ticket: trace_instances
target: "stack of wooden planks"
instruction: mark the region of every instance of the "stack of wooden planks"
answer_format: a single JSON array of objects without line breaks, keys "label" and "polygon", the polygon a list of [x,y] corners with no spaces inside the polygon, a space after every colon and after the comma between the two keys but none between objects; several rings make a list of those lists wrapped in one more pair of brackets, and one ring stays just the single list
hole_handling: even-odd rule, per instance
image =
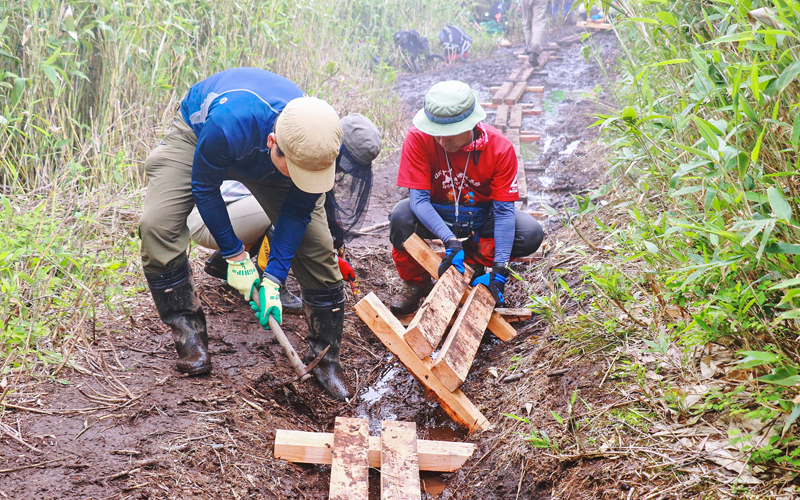
[{"label": "stack of wooden planks", "polygon": [[420,440],[416,438],[416,424],[411,422],[382,421],[381,436],[368,436],[369,422],[364,419],[336,417],[333,434],[277,429],[275,438],[274,457],[297,463],[331,464],[331,474],[329,500],[369,500],[369,468],[381,468],[381,500],[416,500],[421,498],[419,470],[449,472],[459,469],[473,453],[476,445],[467,443]]},{"label": "stack of wooden planks", "polygon": [[[369,294],[356,304],[355,309],[359,316],[385,345],[439,402],[442,407],[454,421],[471,432],[488,428],[489,422],[459,388],[467,377],[484,332],[487,328],[504,342],[515,337],[517,332],[494,308],[494,301],[488,289],[482,285],[473,288],[468,285],[474,271],[468,267],[464,275],[451,267],[438,281],[406,329],[373,292]],[[442,259],[415,233],[404,244],[406,250],[434,277],[438,277],[438,267]],[[445,338],[435,360],[430,357]],[[447,332],[454,314],[456,318]]]}]

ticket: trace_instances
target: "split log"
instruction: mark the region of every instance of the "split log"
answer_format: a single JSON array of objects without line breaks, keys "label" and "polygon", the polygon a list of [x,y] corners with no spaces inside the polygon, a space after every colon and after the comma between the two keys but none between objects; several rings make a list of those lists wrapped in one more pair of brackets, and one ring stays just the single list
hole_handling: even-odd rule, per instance
[{"label": "split log", "polygon": [[492,96],[492,104],[498,105],[503,103],[506,96],[511,89],[514,84],[511,82],[504,82],[501,86],[496,93]]},{"label": "split log", "polygon": [[399,321],[379,299],[372,291],[354,306],[358,315],[381,341],[400,361],[430,392],[438,401],[442,407],[458,425],[463,426],[471,432],[487,429],[490,425],[488,421],[460,389],[451,392],[430,370],[430,358],[421,361],[413,351],[403,339],[404,329]]},{"label": "split log", "polygon": [[383,421],[381,433],[381,500],[416,500],[421,498],[419,467],[417,455],[416,424],[412,422]]},{"label": "split log", "polygon": [[446,387],[452,391],[458,389],[466,380],[495,305],[494,299],[490,291],[483,285],[478,285],[472,289],[437,357],[436,361],[432,367],[432,371]]},{"label": "split log", "polygon": [[[334,447],[334,433],[321,433],[292,430],[277,429],[275,436],[274,457],[296,463],[303,463],[331,465],[333,457],[332,451]],[[424,440],[417,439],[417,448],[420,470],[428,471],[451,472],[458,470],[474,453],[475,445],[470,443]],[[378,469],[381,465],[381,445],[379,436],[369,436],[369,466]]]},{"label": "split log", "polygon": [[[412,234],[404,243],[404,247],[418,263],[430,273],[435,278],[438,274],[438,267],[442,260],[417,234]],[[492,315],[488,327],[490,331],[503,341],[507,341],[517,336],[516,330],[510,325],[495,311]]]},{"label": "split log", "polygon": [[336,417],[333,438],[332,461],[329,495],[329,500],[369,500],[369,420],[363,419]]},{"label": "split log", "polygon": [[426,358],[437,348],[468,287],[474,271],[470,268],[466,269],[463,275],[452,265],[437,282],[417,312],[404,335],[404,339],[421,360]]}]

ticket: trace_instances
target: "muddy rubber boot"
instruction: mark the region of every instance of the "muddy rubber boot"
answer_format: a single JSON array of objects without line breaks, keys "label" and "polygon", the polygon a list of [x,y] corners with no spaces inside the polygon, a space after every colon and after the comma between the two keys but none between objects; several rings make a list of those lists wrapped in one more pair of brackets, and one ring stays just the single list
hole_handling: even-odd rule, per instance
[{"label": "muddy rubber boot", "polygon": [[311,371],[329,395],[340,400],[352,398],[354,393],[345,375],[340,363],[340,348],[343,329],[345,296],[343,284],[334,289],[314,290],[302,289],[302,296],[303,308],[309,324],[307,339],[314,357],[318,355],[330,344],[330,348],[323,360]]},{"label": "muddy rubber boot", "polygon": [[191,279],[191,272],[188,260],[176,269],[162,274],[145,274],[159,315],[164,323],[171,327],[173,338],[178,356],[177,369],[182,374],[197,375],[210,372],[212,368],[209,352],[205,317]]},{"label": "muddy rubber boot", "polygon": [[539,54],[534,52],[529,52],[527,53],[528,57],[528,61],[531,66],[535,69],[539,67],[539,59],[538,61]]},{"label": "muddy rubber boot", "polygon": [[432,287],[430,279],[427,279],[425,284],[421,287],[405,281],[400,292],[393,297],[390,308],[391,312],[397,315],[407,315],[417,310],[420,300],[429,293]]},{"label": "muddy rubber boot", "polygon": [[285,284],[279,288],[279,295],[282,307],[285,312],[295,314],[299,314],[303,312],[303,303],[301,299],[288,290]]},{"label": "muddy rubber boot", "polygon": [[206,273],[212,276],[223,280],[227,280],[227,261],[221,255],[220,251],[216,250],[205,262],[204,269]]}]

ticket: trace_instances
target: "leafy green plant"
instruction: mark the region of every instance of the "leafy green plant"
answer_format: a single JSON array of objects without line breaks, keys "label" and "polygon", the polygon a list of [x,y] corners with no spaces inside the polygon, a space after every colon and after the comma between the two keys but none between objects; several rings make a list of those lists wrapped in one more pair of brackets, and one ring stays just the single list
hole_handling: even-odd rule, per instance
[{"label": "leafy green plant", "polygon": [[[528,433],[519,432],[515,433],[525,438],[528,443],[537,448],[554,448],[555,444],[544,430],[537,430],[532,428]],[[503,416],[528,424],[530,424],[530,420],[526,417],[521,417],[511,414],[503,413]]]},{"label": "leafy green plant", "polygon": [[[618,219],[612,224],[593,198],[576,198],[576,217],[594,217],[599,231],[605,232],[614,250],[607,253],[607,262],[586,268],[587,281],[597,293],[595,302],[600,310],[614,307],[654,353],[666,354],[669,338],[686,347],[716,342],[741,351],[740,369],[757,371],[755,381],[726,393],[711,390],[702,404],[684,408],[679,390],[664,389],[668,404],[677,411],[699,413],[710,411],[738,413],[766,422],[776,418],[786,436],[800,415],[796,401],[800,376],[800,359],[794,346],[800,326],[800,183],[800,58],[795,48],[800,37],[800,3],[793,1],[635,2],[628,0],[585,0],[584,6],[596,5],[610,13],[621,48],[616,85],[610,88],[619,104],[618,111],[599,114],[597,122],[609,147],[610,173],[615,190],[614,213]],[[784,441],[777,439],[766,449],[753,450],[752,459],[760,462],[795,459],[784,453]],[[665,314],[666,310],[681,311],[676,317]],[[648,330],[659,332],[655,341]],[[765,7],[758,17],[752,12]],[[646,283],[636,276],[648,275]],[[636,373],[632,366],[623,373]]]}]

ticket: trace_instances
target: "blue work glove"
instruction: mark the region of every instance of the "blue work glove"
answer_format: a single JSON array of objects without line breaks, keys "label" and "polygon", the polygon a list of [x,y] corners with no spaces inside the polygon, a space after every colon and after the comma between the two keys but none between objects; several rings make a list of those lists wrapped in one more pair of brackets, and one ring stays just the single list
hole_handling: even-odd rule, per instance
[{"label": "blue work glove", "polygon": [[280,299],[280,286],[273,281],[265,274],[260,287],[257,288],[258,301],[250,301],[251,307],[260,324],[264,329],[269,330],[269,318],[271,315],[280,326],[282,319],[282,305]]},{"label": "blue work glove", "polygon": [[481,283],[486,286],[492,294],[494,298],[496,306],[502,306],[504,302],[504,289],[507,279],[508,271],[505,266],[496,265],[491,268],[491,271],[476,278],[472,281],[471,285],[476,286]]},{"label": "blue work glove", "polygon": [[440,278],[452,264],[461,274],[465,273],[464,259],[465,255],[461,242],[456,238],[452,238],[445,243],[445,255],[438,269],[438,274]]}]

